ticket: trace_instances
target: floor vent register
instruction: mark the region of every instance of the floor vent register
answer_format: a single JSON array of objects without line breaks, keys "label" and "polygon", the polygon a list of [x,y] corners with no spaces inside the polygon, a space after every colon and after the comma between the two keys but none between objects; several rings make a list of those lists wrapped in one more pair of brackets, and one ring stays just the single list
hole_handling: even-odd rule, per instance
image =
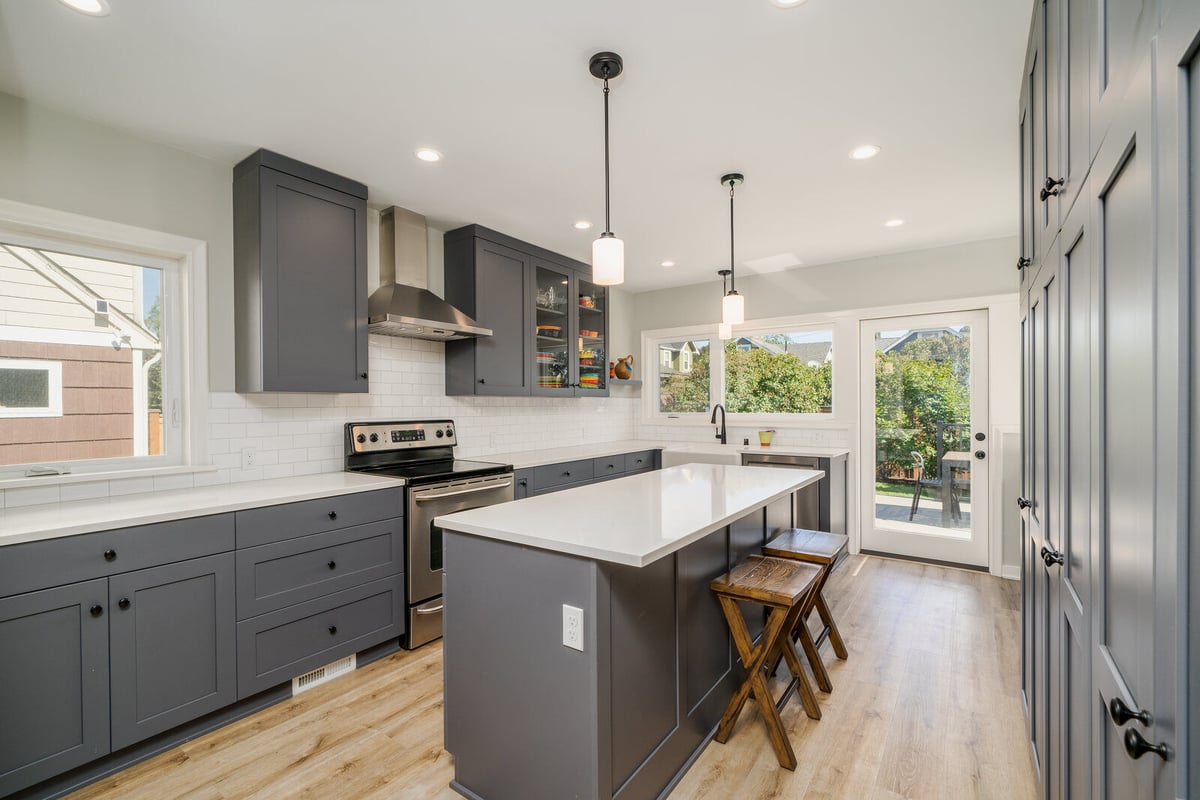
[{"label": "floor vent register", "polygon": [[310,671],[293,679],[292,684],[293,696],[327,682],[339,676],[352,671],[356,669],[356,654],[351,655]]}]

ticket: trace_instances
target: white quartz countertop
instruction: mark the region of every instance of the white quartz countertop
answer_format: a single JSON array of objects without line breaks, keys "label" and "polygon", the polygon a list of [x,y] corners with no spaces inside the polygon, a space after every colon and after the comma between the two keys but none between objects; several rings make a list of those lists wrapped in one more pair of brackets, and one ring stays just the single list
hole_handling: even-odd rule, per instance
[{"label": "white quartz countertop", "polygon": [[434,523],[445,529],[577,556],[638,567],[645,566],[802,487],[821,480],[825,473],[816,470],[701,464],[685,465],[611,480],[539,496],[438,517]]},{"label": "white quartz countertop", "polygon": [[735,452],[739,454],[747,452],[834,458],[848,455],[849,448],[805,445],[762,447],[758,445],[721,444],[717,442],[670,442],[659,440],[620,440],[616,441],[505,453],[463,456],[488,461],[511,464],[517,469],[534,467],[586,458],[593,458],[649,450],[668,450],[711,454]]},{"label": "white quartz countertop", "polygon": [[472,456],[465,457],[487,461],[510,464],[519,469],[587,458],[594,458],[641,451],[661,449],[665,446],[663,442],[644,440],[621,440],[609,442],[582,444],[564,447]]},{"label": "white quartz countertop", "polygon": [[0,546],[226,512],[401,486],[395,479],[339,472],[287,478],[216,485],[208,487],[151,492],[98,499],[57,503],[0,510]]}]

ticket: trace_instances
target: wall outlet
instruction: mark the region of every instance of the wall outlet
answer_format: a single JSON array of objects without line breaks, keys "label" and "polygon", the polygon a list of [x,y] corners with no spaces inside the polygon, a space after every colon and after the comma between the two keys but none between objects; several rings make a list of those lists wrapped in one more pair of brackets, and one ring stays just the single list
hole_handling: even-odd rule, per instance
[{"label": "wall outlet", "polygon": [[246,447],[241,449],[241,463],[242,469],[252,469],[257,467],[257,452],[255,448]]},{"label": "wall outlet", "polygon": [[565,604],[562,606],[563,622],[563,629],[562,642],[563,646],[572,648],[580,651],[584,651],[583,638],[583,609]]}]

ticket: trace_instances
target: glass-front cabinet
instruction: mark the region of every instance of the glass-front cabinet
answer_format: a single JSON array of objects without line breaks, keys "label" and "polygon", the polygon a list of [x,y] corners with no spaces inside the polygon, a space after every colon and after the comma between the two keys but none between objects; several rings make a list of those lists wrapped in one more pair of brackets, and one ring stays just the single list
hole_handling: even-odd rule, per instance
[{"label": "glass-front cabinet", "polygon": [[534,260],[533,267],[531,323],[533,327],[533,394],[555,396],[608,396],[608,352],[607,293],[604,287],[593,284],[576,271],[550,263]]}]

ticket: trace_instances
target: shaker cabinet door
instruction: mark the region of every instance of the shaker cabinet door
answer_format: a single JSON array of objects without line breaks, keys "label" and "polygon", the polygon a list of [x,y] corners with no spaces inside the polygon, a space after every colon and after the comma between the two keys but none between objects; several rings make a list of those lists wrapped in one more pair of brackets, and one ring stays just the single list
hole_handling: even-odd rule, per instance
[{"label": "shaker cabinet door", "polygon": [[235,702],[236,691],[234,554],[227,553],[110,577],[112,737],[113,750],[118,749]]},{"label": "shaker cabinet door", "polygon": [[102,578],[55,588],[0,599],[0,794],[4,796],[109,753],[109,611],[106,592],[107,580]]},{"label": "shaker cabinet door", "polygon": [[530,359],[529,316],[526,288],[529,284],[530,260],[528,256],[505,247],[477,238],[475,262],[475,308],[466,310],[485,327],[492,329],[493,336],[477,338],[468,344],[474,347],[475,395],[530,395],[530,385],[528,364]]}]

